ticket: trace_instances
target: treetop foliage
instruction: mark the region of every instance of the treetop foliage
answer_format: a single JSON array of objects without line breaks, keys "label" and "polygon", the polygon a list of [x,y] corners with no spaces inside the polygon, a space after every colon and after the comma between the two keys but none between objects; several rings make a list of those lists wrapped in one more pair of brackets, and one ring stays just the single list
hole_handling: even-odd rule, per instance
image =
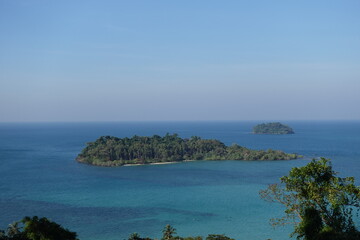
[{"label": "treetop foliage", "polygon": [[[77,234],[66,229],[65,229],[58,224],[49,220],[45,217],[41,218],[35,217],[24,217],[21,221],[15,222],[9,225],[7,231],[0,230],[0,240],[77,240]],[[203,240],[203,237],[201,236],[192,237],[192,236],[187,237],[175,236],[176,232],[175,228],[168,224],[166,225],[162,231],[163,235],[161,239],[164,240]],[[206,240],[235,240],[222,234],[209,234],[206,238]],[[154,240],[153,238],[147,237],[142,237],[137,233],[133,233],[129,236],[128,240]]]},{"label": "treetop foliage", "polygon": [[[261,198],[271,202],[277,202],[283,204],[286,208],[285,212],[286,216],[282,218],[272,220],[274,225],[291,223],[295,224],[295,230],[293,234],[299,239],[311,240],[314,239],[337,239],[360,239],[360,235],[355,226],[353,219],[353,212],[360,210],[360,188],[355,185],[355,181],[353,177],[339,177],[337,172],[333,171],[331,161],[325,158],[321,158],[318,160],[313,160],[305,166],[293,168],[288,175],[281,178],[281,184],[271,184],[267,189],[260,191]],[[329,237],[330,235],[335,237]]]},{"label": "treetop foliage", "polygon": [[20,221],[10,224],[7,231],[0,231],[0,240],[77,240],[77,234],[68,230],[64,228],[60,225],[47,219],[46,217],[41,218],[35,217],[25,217]]},{"label": "treetop foliage", "polygon": [[[204,239],[202,236],[197,236],[193,237],[191,236],[187,237],[175,236],[176,232],[176,229],[170,225],[168,225],[170,224],[166,225],[162,231],[163,235],[161,239],[162,240],[204,240]],[[228,237],[223,234],[208,234],[208,235],[205,239],[206,240],[235,240],[232,238]],[[129,236],[128,240],[152,240],[152,239],[148,237],[142,238],[138,233],[134,233]]]}]

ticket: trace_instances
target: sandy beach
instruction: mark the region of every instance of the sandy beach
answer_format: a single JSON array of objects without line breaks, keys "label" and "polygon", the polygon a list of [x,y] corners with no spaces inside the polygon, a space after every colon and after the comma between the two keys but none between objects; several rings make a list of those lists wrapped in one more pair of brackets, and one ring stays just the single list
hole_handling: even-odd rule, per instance
[{"label": "sandy beach", "polygon": [[168,164],[172,164],[181,163],[179,162],[157,162],[159,163],[154,163],[138,164],[127,164],[121,165],[126,167],[129,166],[135,166],[150,165],[159,165]]}]

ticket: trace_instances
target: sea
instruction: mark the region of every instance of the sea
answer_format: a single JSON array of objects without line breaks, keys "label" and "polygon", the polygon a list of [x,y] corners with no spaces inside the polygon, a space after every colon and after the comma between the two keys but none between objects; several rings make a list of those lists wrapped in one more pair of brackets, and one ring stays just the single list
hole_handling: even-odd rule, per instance
[{"label": "sea", "polygon": [[[268,221],[272,218],[284,216],[284,208],[279,204],[266,202],[259,197],[259,190],[266,189],[269,184],[278,183],[281,176],[287,175],[292,168],[306,165],[311,159],[321,157],[330,158],[335,171],[341,176],[354,176],[358,185],[360,184],[360,121],[292,121],[282,122],[294,128],[295,134],[289,135],[255,135],[251,133],[253,126],[262,122],[239,122],[108,122],[66,123],[0,123],[0,229],[6,229],[8,224],[28,216],[46,217],[77,233],[80,240],[118,240],[127,239],[131,233],[138,232],[142,237],[161,238],[163,228],[168,224],[172,225],[179,236],[201,236],[205,237],[209,234],[223,234],[238,240],[287,240],[293,229],[292,225],[273,228]],[[78,163],[74,160],[88,142],[95,141],[98,137],[106,135],[121,137],[163,135],[167,133],[178,133],[180,137],[187,138],[197,136],[207,139],[218,139],[228,145],[235,143],[253,149],[276,149],[303,155],[303,159],[283,161],[197,161],[174,164],[121,167],[98,167]]]}]

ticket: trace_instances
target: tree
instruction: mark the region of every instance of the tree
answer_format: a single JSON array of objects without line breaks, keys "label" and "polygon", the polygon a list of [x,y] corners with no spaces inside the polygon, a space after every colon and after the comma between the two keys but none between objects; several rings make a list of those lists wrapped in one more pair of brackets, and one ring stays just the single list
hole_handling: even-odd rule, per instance
[{"label": "tree", "polygon": [[172,226],[168,224],[169,225],[166,225],[162,232],[163,232],[163,236],[162,239],[165,240],[169,240],[173,239],[173,235],[176,234],[176,229],[172,227]]},{"label": "tree", "polygon": [[21,233],[20,232],[19,222],[14,222],[10,224],[9,225],[7,229],[7,234],[9,237],[13,237]]},{"label": "tree", "polygon": [[[70,232],[69,230],[65,229],[60,225],[56,223],[51,221],[44,217],[39,219],[36,215],[33,217],[27,217],[23,218],[23,220],[9,224],[7,231],[0,230],[0,240],[79,240],[75,237],[78,235],[74,232]],[[18,225],[21,224],[21,227]]]},{"label": "tree", "polygon": [[319,213],[316,209],[312,207],[308,207],[307,209],[306,207],[304,214],[303,219],[299,226],[299,229],[302,229],[302,233],[299,233],[299,236],[308,240],[318,240],[319,234],[323,228],[323,225],[321,217]]},{"label": "tree", "polygon": [[196,236],[194,237],[187,237],[181,238],[184,240],[203,240],[203,237],[201,236]]},{"label": "tree", "polygon": [[138,233],[133,233],[129,236],[128,240],[142,240],[142,239]]},{"label": "tree", "polygon": [[228,237],[223,234],[219,235],[221,234],[209,234],[206,238],[206,240],[235,240],[233,239]]},{"label": "tree", "polygon": [[273,225],[292,223],[296,225],[293,234],[299,239],[311,240],[312,239],[320,239],[331,231],[331,235],[336,237],[326,239],[347,239],[341,236],[354,236],[359,234],[352,219],[354,210],[359,211],[360,205],[360,188],[354,185],[355,181],[353,177],[340,178],[332,168],[330,160],[325,158],[321,158],[318,160],[313,159],[310,163],[303,167],[296,167],[291,170],[288,175],[281,178],[281,184],[271,184],[267,189],[260,191],[260,195],[264,200],[283,204],[286,208],[285,212],[286,216],[279,219],[272,219]]},{"label": "tree", "polygon": [[25,217],[22,221],[24,225],[24,233],[28,239],[33,240],[77,240],[77,234],[66,229],[65,229],[60,225],[56,223],[51,221],[44,217],[39,219],[37,216],[35,216],[31,218],[29,217]]},{"label": "tree", "polygon": [[5,240],[7,237],[4,230],[0,230],[0,240]]}]

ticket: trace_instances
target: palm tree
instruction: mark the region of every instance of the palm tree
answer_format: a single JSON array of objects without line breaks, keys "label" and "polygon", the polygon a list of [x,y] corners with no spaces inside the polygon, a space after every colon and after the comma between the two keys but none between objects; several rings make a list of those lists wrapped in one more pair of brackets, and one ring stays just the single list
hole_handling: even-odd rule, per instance
[{"label": "palm tree", "polygon": [[20,231],[19,222],[14,222],[10,224],[9,225],[7,229],[7,234],[9,237],[13,237],[18,234],[20,233]]},{"label": "palm tree", "polygon": [[137,233],[133,233],[129,236],[128,240],[141,240],[141,238],[139,234]]},{"label": "palm tree", "polygon": [[176,229],[171,226],[172,225],[167,224],[163,230],[162,233],[163,231],[163,238],[161,239],[166,240],[172,240],[173,238],[173,234],[176,234]]},{"label": "palm tree", "polygon": [[14,222],[10,224],[9,225],[7,229],[7,234],[9,237],[13,237],[18,234],[20,233],[20,231],[19,222]]}]

